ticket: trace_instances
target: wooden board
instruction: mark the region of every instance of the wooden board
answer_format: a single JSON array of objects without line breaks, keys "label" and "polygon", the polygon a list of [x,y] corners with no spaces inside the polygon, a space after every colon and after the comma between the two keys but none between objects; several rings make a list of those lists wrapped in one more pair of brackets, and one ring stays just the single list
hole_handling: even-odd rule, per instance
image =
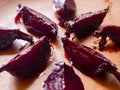
[{"label": "wooden board", "polygon": [[[0,26],[8,27],[13,28],[19,28],[23,31],[27,33],[25,28],[24,25],[20,24],[16,25],[14,22],[14,18],[16,15],[16,6],[20,3],[23,5],[27,6],[41,13],[42,13],[57,23],[59,23],[58,22],[54,14],[53,8],[52,7],[53,3],[52,0],[0,0]],[[0,90],[42,90],[42,84],[49,74],[53,66],[54,65],[50,64],[42,75],[39,76],[39,77],[28,80],[21,80],[16,78],[12,76],[7,72],[5,71],[1,73],[0,74]],[[79,75],[84,85],[85,89],[86,90],[120,90],[120,84],[113,75],[109,74],[106,75],[105,78],[91,78],[81,73],[76,69],[74,67],[74,69],[78,76]],[[107,7],[108,3],[104,1],[109,1],[107,0],[75,0],[77,7],[77,15],[88,12],[96,10],[99,10]],[[111,1],[113,4],[102,25],[120,25],[120,0],[111,0]],[[9,50],[4,51],[0,51],[0,66],[4,64],[5,64],[18,53],[21,52],[20,49],[20,48],[26,44],[26,42],[20,40],[16,40],[10,48]],[[64,54],[61,41],[60,42],[60,38],[64,36],[64,34],[65,30],[59,27],[58,38],[58,42],[53,44],[54,48],[53,53],[55,59],[59,61],[64,61],[68,63],[64,56]],[[113,46],[115,48],[109,48],[108,46],[104,52],[100,52],[108,58],[120,68],[120,48],[116,48]],[[92,36],[89,36],[89,37],[83,40],[80,40],[80,43],[90,47],[95,46],[97,46],[97,44],[92,43],[97,40],[97,39]],[[24,49],[28,47],[26,45],[26,47]]]}]

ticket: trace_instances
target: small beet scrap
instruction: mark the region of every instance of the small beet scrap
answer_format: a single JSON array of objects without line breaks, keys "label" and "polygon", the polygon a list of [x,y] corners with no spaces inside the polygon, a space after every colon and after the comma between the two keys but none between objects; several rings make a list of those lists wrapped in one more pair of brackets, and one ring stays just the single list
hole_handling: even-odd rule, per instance
[{"label": "small beet scrap", "polygon": [[19,29],[10,29],[2,27],[0,27],[0,50],[5,50],[9,48],[13,42],[14,40],[19,39],[25,40],[31,43],[32,45],[33,43],[33,37],[20,31]]},{"label": "small beet scrap", "polygon": [[104,27],[100,30],[96,31],[94,34],[97,38],[101,37],[101,39],[99,43],[99,50],[103,51],[104,49],[104,47],[106,43],[106,38],[108,37],[116,43],[116,45],[120,46],[120,27],[118,26],[106,26]]},{"label": "small beet scrap", "polygon": [[96,30],[97,30],[103,21],[103,20],[107,13],[109,9],[109,7],[107,8],[102,10],[90,12],[83,14],[79,15],[81,16],[77,16],[72,20],[71,20],[67,23],[68,25],[67,26],[67,30],[65,34],[67,37],[70,37],[70,34],[73,33],[74,33],[77,38],[80,39],[88,36]]},{"label": "small beet scrap", "polygon": [[88,47],[77,43],[73,42],[66,38],[62,38],[63,45],[65,52],[66,55],[68,60],[71,61],[72,61],[73,65],[74,66],[83,73],[89,76],[98,76],[104,74],[106,72],[108,72],[114,74],[116,78],[120,81],[120,73],[116,70],[118,70],[115,64],[114,64],[109,60],[105,57],[96,51],[95,51]]},{"label": "small beet scrap", "polygon": [[16,56],[7,63],[9,64],[4,65],[0,68],[0,72],[4,71],[8,71],[10,73],[14,76],[16,76],[22,78],[27,78],[38,75],[44,71],[47,65],[47,63],[49,59],[51,50],[50,47],[48,40],[46,37],[41,37],[41,39],[33,44],[33,46],[31,46],[27,49]]},{"label": "small beet scrap", "polygon": [[47,17],[42,14],[35,11],[25,6],[24,5],[22,8],[20,4],[19,7],[21,7],[19,11],[16,17],[15,16],[15,21],[16,23],[20,22],[20,20],[21,18],[23,22],[28,32],[29,32],[35,35],[40,36],[40,37],[45,35],[46,37],[47,35],[48,39],[53,40],[55,40],[57,35],[58,28],[56,24],[51,20]]},{"label": "small beet scrap", "polygon": [[55,11],[57,18],[59,21],[59,25],[63,27],[65,27],[66,20],[67,21],[71,19],[75,16],[76,11],[76,7],[75,2],[74,0],[54,0],[53,3],[54,3],[53,7]]},{"label": "small beet scrap", "polygon": [[80,78],[76,75],[72,67],[69,66],[62,62],[58,62],[60,63],[56,63],[56,65],[53,69],[51,74],[49,75],[47,79],[44,83],[43,88],[43,90],[84,90],[84,87],[82,83]]}]

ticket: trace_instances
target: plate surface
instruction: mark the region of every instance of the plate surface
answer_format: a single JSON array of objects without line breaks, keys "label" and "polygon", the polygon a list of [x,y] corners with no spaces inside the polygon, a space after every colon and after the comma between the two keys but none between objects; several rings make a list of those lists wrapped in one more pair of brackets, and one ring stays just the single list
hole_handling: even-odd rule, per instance
[{"label": "plate surface", "polygon": [[[52,0],[0,0],[0,26],[12,28],[20,28],[22,31],[27,33],[25,28],[24,25],[18,24],[17,26],[14,22],[14,18],[16,15],[16,8],[19,3],[21,3],[21,4],[31,8],[45,15],[57,23],[59,23],[58,22],[54,14],[54,12],[52,6],[53,4]],[[16,78],[12,76],[7,72],[5,71],[1,73],[0,74],[0,90],[42,90],[42,84],[49,74],[53,66],[54,65],[50,64],[42,75],[39,76],[39,77],[28,80],[21,80]],[[79,75],[84,85],[85,89],[86,90],[120,90],[120,84],[113,75],[109,74],[106,75],[105,78],[91,78],[81,73],[76,69],[74,67],[74,69],[78,76]],[[99,10],[107,7],[108,3],[104,1],[107,1],[108,0],[75,0],[77,7],[77,15],[88,12],[96,10]],[[102,24],[103,25],[120,25],[120,0],[111,0],[112,4],[113,3],[109,13],[107,15]],[[4,51],[0,51],[0,66],[6,63],[18,53],[20,52],[20,48],[26,44],[26,42],[20,40],[16,40],[10,48],[9,50]],[[53,52],[55,60],[62,61],[66,61],[64,62],[68,63],[64,56],[64,54],[60,38],[64,36],[64,34],[65,30],[59,27],[58,38],[58,42],[53,44],[54,48],[54,50]],[[108,58],[119,67],[120,67],[120,48],[107,48],[104,52],[100,52]],[[92,43],[97,40],[97,39],[92,36],[89,36],[89,37],[83,40],[80,40],[79,42],[85,45],[90,47],[97,46],[97,44]],[[37,40],[38,38],[33,37]],[[26,47],[24,49],[28,47],[26,45]]]}]

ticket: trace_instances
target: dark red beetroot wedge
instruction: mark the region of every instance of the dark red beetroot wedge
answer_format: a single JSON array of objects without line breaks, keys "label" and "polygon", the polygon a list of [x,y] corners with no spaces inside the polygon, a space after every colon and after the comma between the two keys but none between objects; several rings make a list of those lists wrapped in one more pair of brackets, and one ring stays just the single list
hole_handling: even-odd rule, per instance
[{"label": "dark red beetroot wedge", "polygon": [[31,43],[32,45],[33,43],[33,37],[20,31],[19,29],[11,29],[0,27],[0,50],[4,50],[9,48],[13,42],[14,40],[19,39],[25,40]]},{"label": "dark red beetroot wedge", "polygon": [[[58,28],[56,24],[51,20],[42,14],[35,11],[27,7],[23,6],[20,10],[16,17],[15,16],[15,21],[16,23],[20,22],[20,20],[21,18],[25,26],[28,31],[29,32],[35,35],[41,36],[40,37],[45,35],[46,36],[51,40],[55,40],[57,35]],[[20,5],[19,7],[21,7]]]},{"label": "dark red beetroot wedge", "polygon": [[84,90],[84,87],[82,83],[80,78],[76,75],[72,67],[69,66],[62,62],[58,62],[60,63],[57,63],[55,67],[53,68],[52,72],[48,77],[46,81],[45,81],[43,86],[43,90]]},{"label": "dark red beetroot wedge", "polygon": [[55,0],[53,1],[54,5],[54,8],[57,18],[59,21],[59,25],[63,27],[65,27],[65,22],[71,19],[75,16],[76,11],[76,7],[75,2],[74,0]]},{"label": "dark red beetroot wedge", "polygon": [[115,75],[118,80],[120,81],[120,74],[117,70],[117,69],[116,65],[111,62],[105,57],[99,53],[95,51],[90,48],[80,44],[75,43],[66,38],[62,38],[63,46],[65,51],[66,57],[67,55],[68,60],[73,62],[73,66],[74,66],[83,73],[89,76],[96,76],[104,74],[105,72],[109,72]]},{"label": "dark red beetroot wedge", "polygon": [[96,30],[97,30],[99,26],[100,26],[103,21],[103,20],[107,13],[109,9],[109,6],[108,8],[101,10],[92,12],[84,13],[86,14],[81,14],[81,15],[74,18],[74,19],[69,21],[68,24],[67,30],[68,29],[65,34],[66,34],[67,37],[70,37],[71,32],[72,33],[76,34],[75,35],[78,39],[83,38],[88,36]]},{"label": "dark red beetroot wedge", "polygon": [[118,26],[107,26],[105,27],[104,27],[100,30],[96,31],[94,34],[97,38],[101,37],[101,39],[99,43],[99,50],[103,51],[101,50],[103,50],[106,43],[106,38],[108,37],[112,40],[119,46],[120,46],[120,27]]},{"label": "dark red beetroot wedge", "polygon": [[4,65],[0,68],[0,72],[5,71],[7,71],[13,75],[21,78],[28,78],[33,76],[38,75],[45,70],[45,69],[47,65],[47,63],[49,59],[51,50],[50,47],[48,40],[46,37],[42,37],[39,41],[35,42],[33,46],[30,47],[21,53],[16,56],[7,63],[9,64]]}]

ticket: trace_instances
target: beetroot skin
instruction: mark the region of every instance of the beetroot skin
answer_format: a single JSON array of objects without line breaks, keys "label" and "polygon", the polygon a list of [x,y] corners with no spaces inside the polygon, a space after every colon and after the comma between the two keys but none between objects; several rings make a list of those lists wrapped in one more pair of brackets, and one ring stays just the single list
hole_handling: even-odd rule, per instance
[{"label": "beetroot skin", "polygon": [[10,29],[2,27],[0,27],[0,50],[5,50],[9,48],[13,42],[14,40],[19,39],[25,40],[31,43],[32,45],[33,43],[33,37],[20,31],[19,29]]},{"label": "beetroot skin", "polygon": [[107,42],[106,41],[107,36],[108,37],[116,43],[116,45],[120,46],[120,27],[118,26],[107,26],[105,27],[104,27],[100,30],[96,31],[94,34],[97,38],[101,37],[101,39],[99,43],[99,50],[102,50],[100,51],[104,50],[104,47]]},{"label": "beetroot skin", "polygon": [[67,37],[70,37],[70,34],[73,33],[74,33],[77,38],[80,39],[88,36],[96,30],[97,30],[103,21],[103,20],[107,13],[109,9],[110,8],[107,8],[102,10],[90,12],[83,14],[79,15],[81,16],[76,16],[74,19],[69,21],[68,23],[67,30],[65,34]]},{"label": "beetroot skin", "polygon": [[43,90],[84,90],[84,88],[80,78],[76,75],[72,67],[69,66],[62,62],[58,62],[60,63],[56,63],[56,65],[53,69],[51,74],[49,75],[47,79],[44,83],[43,88]]},{"label": "beetroot skin", "polygon": [[53,3],[54,8],[57,18],[59,21],[59,25],[63,27],[65,27],[66,20],[67,21],[71,19],[75,16],[76,11],[76,7],[75,2],[74,0],[63,0],[65,1],[61,0],[55,0],[53,1],[54,5]]},{"label": "beetroot skin", "polygon": [[51,20],[47,17],[42,14],[35,11],[25,6],[21,7],[20,5],[18,6],[22,8],[20,8],[20,10],[15,18],[15,22],[17,23],[21,21],[20,20],[21,18],[25,26],[28,31],[29,32],[35,35],[40,36],[40,37],[45,35],[46,37],[47,35],[48,39],[53,40],[55,40],[57,35],[58,29],[57,25]]},{"label": "beetroot skin", "polygon": [[27,49],[16,56],[12,59],[5,65],[4,65],[0,68],[0,72],[5,71],[7,71],[13,75],[21,78],[28,78],[33,76],[38,75],[45,70],[46,67],[49,59],[51,50],[50,47],[48,40],[46,37],[41,37],[41,39],[39,41],[35,42],[33,46],[31,46]]},{"label": "beetroot skin", "polygon": [[115,75],[118,80],[120,81],[120,74],[117,70],[117,69],[116,65],[111,62],[105,57],[96,51],[95,51],[88,47],[80,44],[75,43],[66,38],[62,38],[63,45],[65,52],[66,55],[68,60],[71,61],[72,61],[73,65],[74,66],[83,73],[89,76],[97,76],[102,74],[106,72],[109,72]]}]

